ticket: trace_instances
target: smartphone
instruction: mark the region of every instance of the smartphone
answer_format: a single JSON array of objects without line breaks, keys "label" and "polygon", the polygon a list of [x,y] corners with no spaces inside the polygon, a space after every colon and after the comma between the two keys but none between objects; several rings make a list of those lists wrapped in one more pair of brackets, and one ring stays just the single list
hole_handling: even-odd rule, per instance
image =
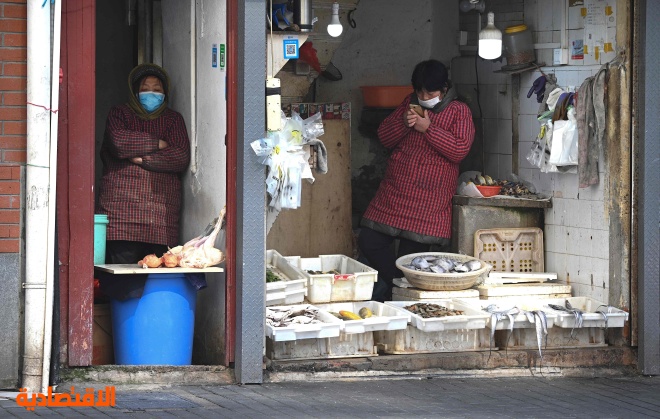
[{"label": "smartphone", "polygon": [[422,107],[420,105],[416,104],[409,104],[410,109],[411,109],[417,113],[420,117],[424,117],[424,111]]}]

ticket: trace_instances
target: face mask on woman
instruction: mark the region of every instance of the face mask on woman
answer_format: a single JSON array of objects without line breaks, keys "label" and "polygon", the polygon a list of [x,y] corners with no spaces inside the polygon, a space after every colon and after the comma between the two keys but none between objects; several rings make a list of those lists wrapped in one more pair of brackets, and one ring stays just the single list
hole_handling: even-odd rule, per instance
[{"label": "face mask on woman", "polygon": [[161,106],[164,101],[165,96],[163,93],[153,92],[139,92],[139,98],[140,102],[144,109],[149,113],[153,112]]},{"label": "face mask on woman", "polygon": [[440,98],[441,97],[437,96],[433,98],[428,100],[421,100],[418,96],[418,101],[421,106],[428,109],[432,109],[435,106],[440,102]]}]

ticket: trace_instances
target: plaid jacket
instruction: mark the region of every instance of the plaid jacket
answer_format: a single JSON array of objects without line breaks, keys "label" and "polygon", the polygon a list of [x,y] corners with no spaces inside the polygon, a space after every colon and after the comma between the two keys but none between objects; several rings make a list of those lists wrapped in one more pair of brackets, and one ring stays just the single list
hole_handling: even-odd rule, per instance
[{"label": "plaid jacket", "polygon": [[[180,176],[188,166],[190,158],[190,145],[184,121],[180,114],[168,108],[161,116],[153,120],[141,120],[126,104],[112,107],[107,118],[104,140],[101,149],[101,157],[103,168],[97,212],[108,215],[107,240],[137,241],[174,246],[179,244],[179,224],[181,204],[181,183]],[[158,150],[158,139],[165,140],[169,144],[166,149]],[[141,165],[134,164],[128,159],[141,156],[143,161]]]},{"label": "plaid jacket", "polygon": [[398,108],[381,123],[378,130],[378,135],[382,144],[391,151],[385,175],[374,198],[362,217],[373,221],[403,230],[434,237],[450,238],[452,209],[451,200],[455,192],[460,162],[468,153],[473,141],[475,130],[470,110],[464,103],[455,100],[439,113],[429,112],[431,123],[426,133],[421,133],[404,125],[404,114],[409,110],[410,96]]}]

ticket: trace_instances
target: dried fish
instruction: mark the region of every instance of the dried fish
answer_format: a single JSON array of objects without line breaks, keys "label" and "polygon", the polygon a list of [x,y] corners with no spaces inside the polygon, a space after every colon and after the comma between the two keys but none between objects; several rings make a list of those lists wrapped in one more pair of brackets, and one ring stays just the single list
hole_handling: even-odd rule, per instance
[{"label": "dried fish", "polygon": [[508,341],[512,333],[514,326],[514,316],[520,312],[519,308],[514,306],[508,309],[502,310],[495,304],[491,304],[484,308],[483,310],[491,314],[491,323],[490,321],[491,333],[489,347],[489,354],[492,349],[492,346],[497,323],[501,320],[506,316],[509,321],[509,333],[507,339],[507,343],[505,347],[508,346]]},{"label": "dried fish", "polygon": [[407,310],[415,314],[419,315],[423,318],[437,318],[442,317],[464,315],[464,311],[460,310],[448,308],[437,304],[427,303],[419,303],[403,307]]},{"label": "dried fish", "polygon": [[561,311],[573,314],[575,319],[573,329],[572,327],[571,331],[569,335],[570,340],[575,338],[575,328],[581,328],[583,323],[583,312],[580,310],[572,307],[569,300],[565,300],[565,306],[563,307],[558,305],[552,304],[548,304],[548,308],[549,307],[554,310]]}]

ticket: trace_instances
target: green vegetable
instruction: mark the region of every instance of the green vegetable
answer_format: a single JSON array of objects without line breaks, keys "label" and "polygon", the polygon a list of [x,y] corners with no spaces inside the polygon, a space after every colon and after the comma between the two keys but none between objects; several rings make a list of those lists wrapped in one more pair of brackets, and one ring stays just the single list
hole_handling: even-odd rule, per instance
[{"label": "green vegetable", "polygon": [[272,270],[268,269],[266,271],[266,282],[268,283],[281,281],[282,279],[271,271]]}]

